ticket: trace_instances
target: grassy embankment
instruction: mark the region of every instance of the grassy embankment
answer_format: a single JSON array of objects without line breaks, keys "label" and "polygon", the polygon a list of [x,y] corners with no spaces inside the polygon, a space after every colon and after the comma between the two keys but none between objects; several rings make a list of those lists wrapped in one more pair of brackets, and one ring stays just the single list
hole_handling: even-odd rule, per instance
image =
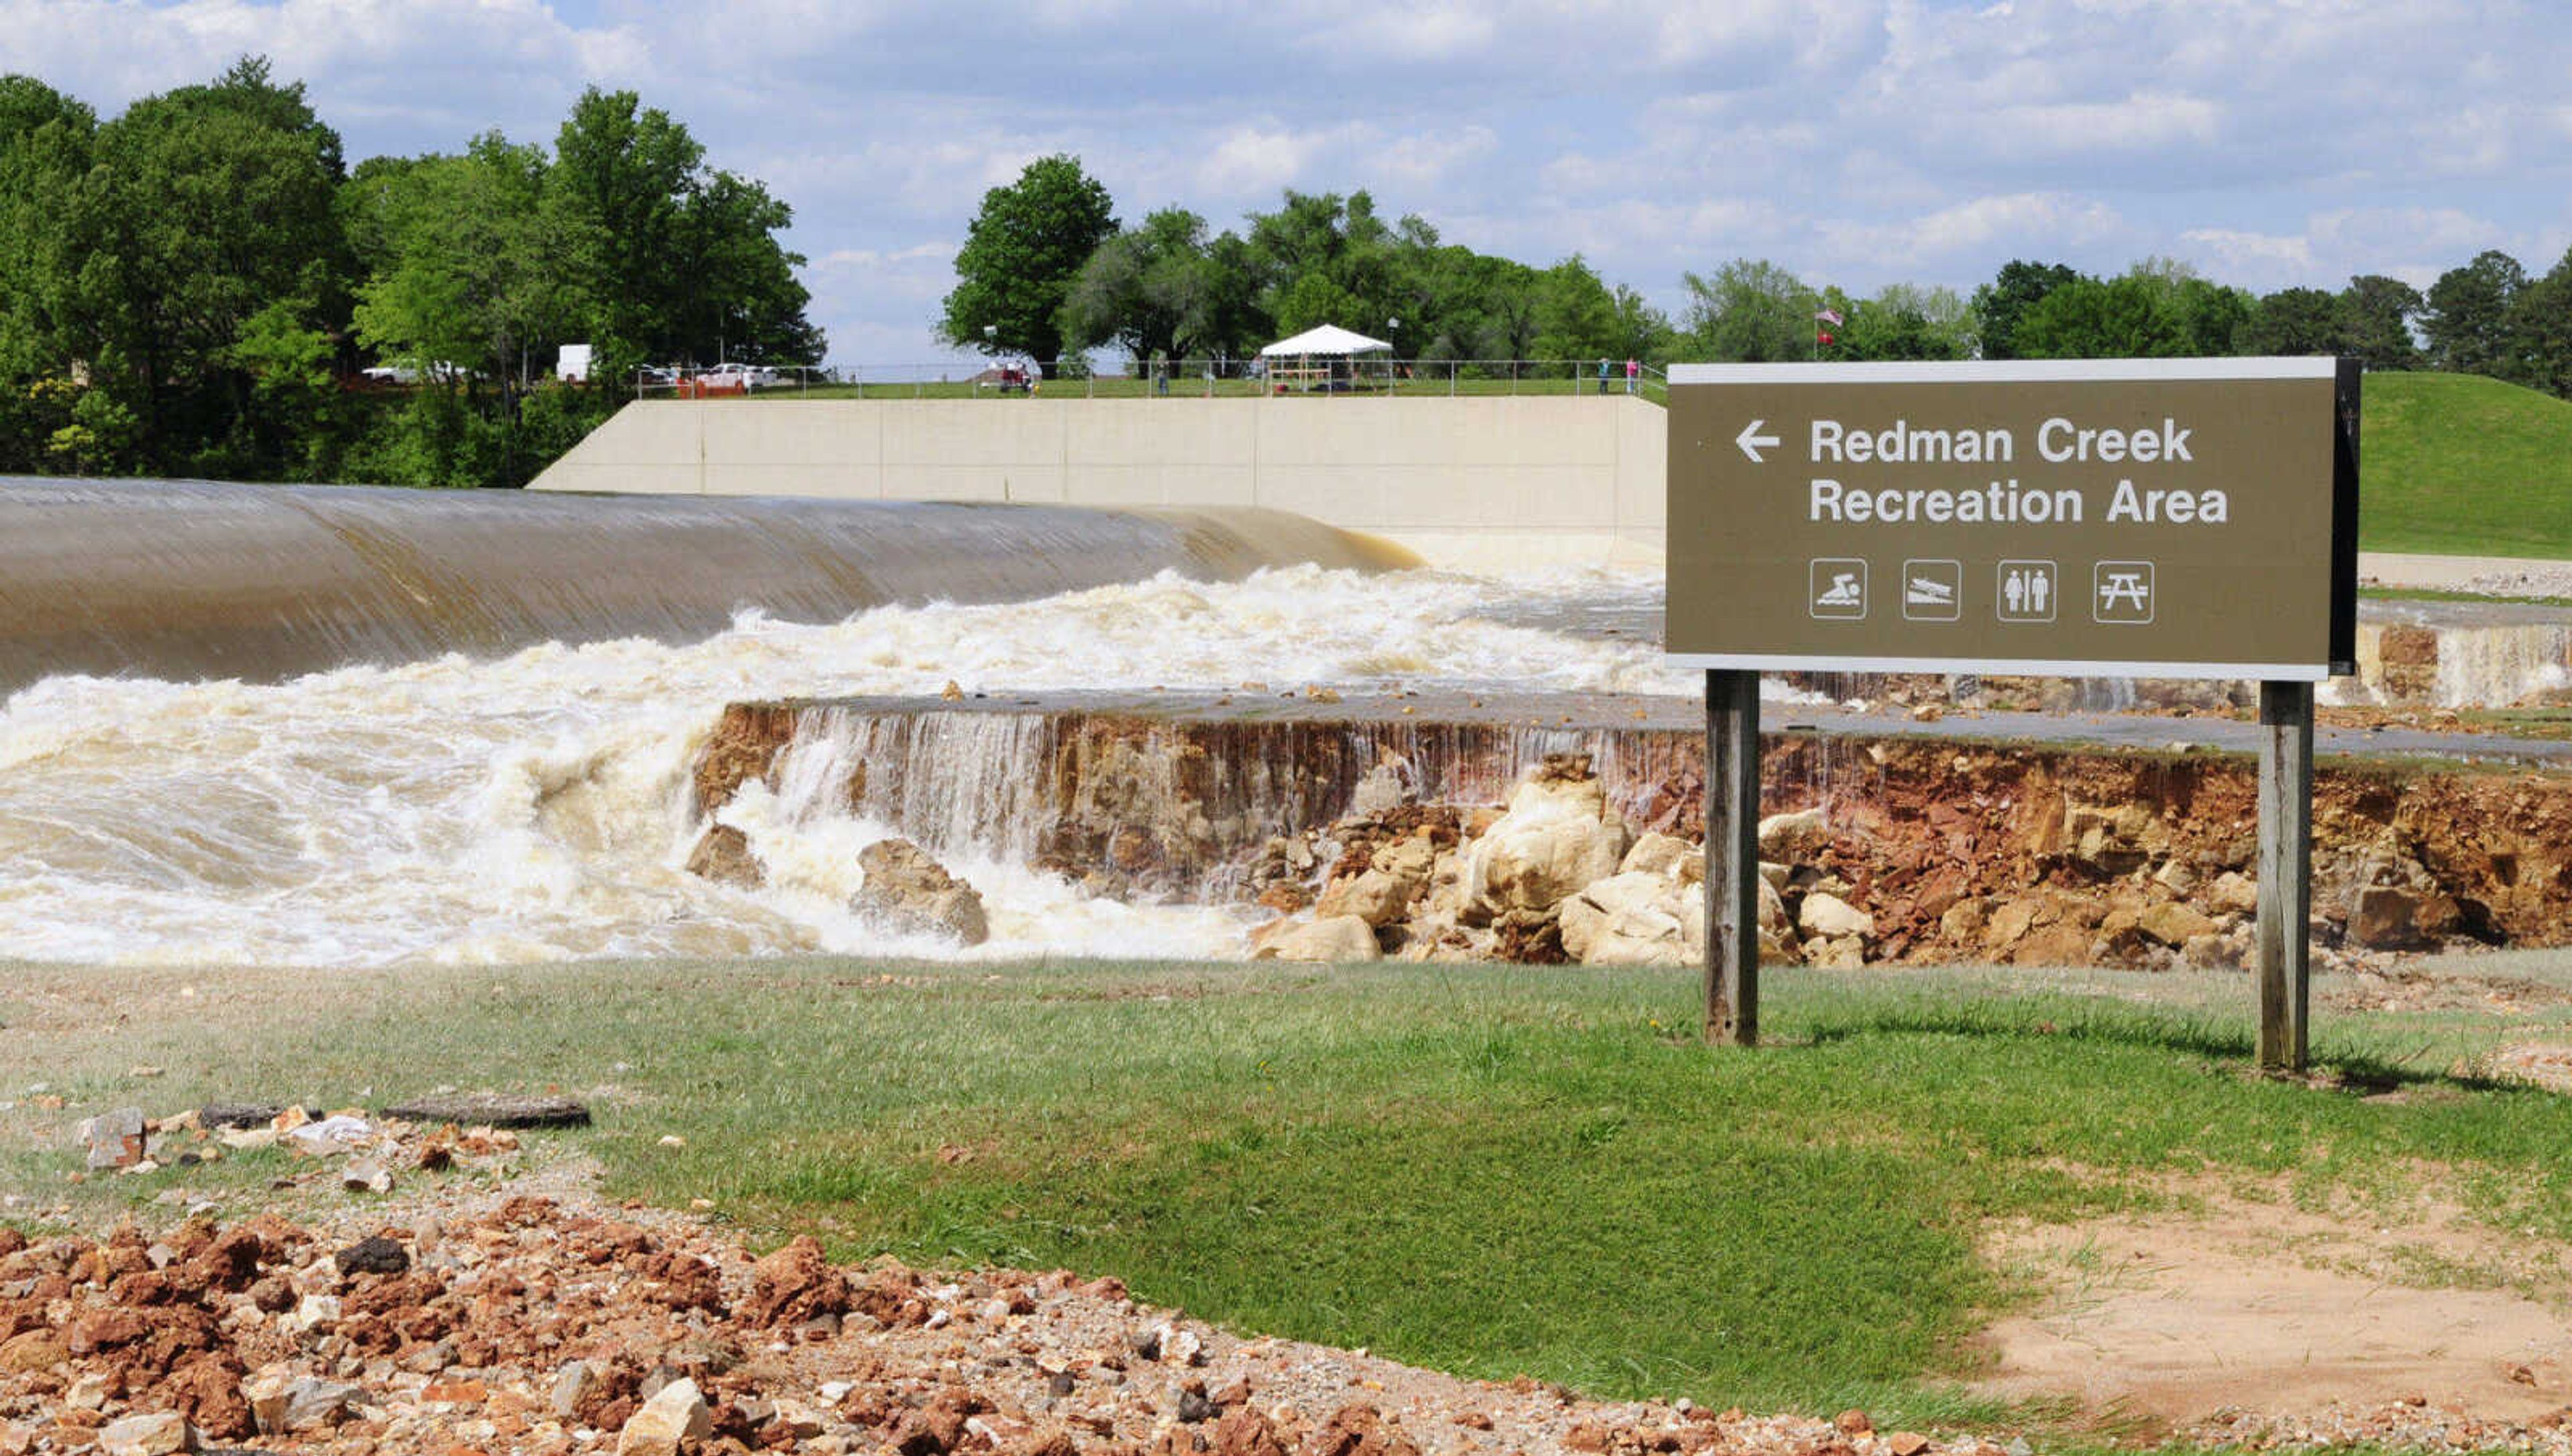
[{"label": "grassy embankment", "polygon": [[2572,558],[2572,404],[2529,389],[2478,376],[2436,373],[2383,373],[2365,379],[2361,441],[2361,542],[2371,550]]},{"label": "grassy embankment", "polygon": [[[702,1196],[757,1240],[813,1228],[844,1257],[889,1250],[918,1262],[997,1261],[1122,1274],[1141,1295],[1245,1328],[1334,1341],[1477,1375],[1557,1378],[1586,1390],[1933,1421],[2000,1415],[1951,1383],[1974,1370],[1968,1336],[2027,1290],[1977,1252],[1986,1222],[2237,1200],[2360,1213],[2431,1187],[2522,1239],[2572,1240],[2572,1099],[2450,1077],[2504,1040],[2550,1030],[2560,1003],[2512,1020],[2489,1013],[2321,1018],[2318,1058],[2342,1086],[2289,1085],[2248,1077],[2249,991],[2239,976],[1780,975],[1767,996],[1771,1045],[1746,1056],[1696,1046],[1692,975],[1528,968],[936,967],[819,961],[261,975],[145,970],[118,975],[8,967],[0,1015],[0,1186],[90,1220],[181,1187],[241,1214],[268,1204],[283,1152],[69,1187],[74,1119],[125,1103],[163,1114],[211,1098],[374,1105],[448,1085],[588,1095],[598,1124],[542,1143],[603,1158],[611,1191],[678,1205]],[[2572,965],[2522,957],[2470,969],[2572,987]],[[20,1091],[41,1081],[70,1105],[40,1112]],[[2423,1254],[2434,1279],[2480,1278]]]}]

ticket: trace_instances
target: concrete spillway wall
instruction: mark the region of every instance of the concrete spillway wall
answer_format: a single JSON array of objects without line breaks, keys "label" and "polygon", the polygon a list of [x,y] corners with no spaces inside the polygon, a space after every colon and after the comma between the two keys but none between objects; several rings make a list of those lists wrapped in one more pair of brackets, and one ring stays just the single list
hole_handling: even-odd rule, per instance
[{"label": "concrete spillway wall", "polygon": [[1413,564],[1376,542],[1281,512],[1232,509],[1069,509],[1057,505],[580,497],[354,486],[266,486],[193,481],[53,480],[0,476],[0,698],[25,683],[62,673],[272,681],[356,662],[390,663],[636,636],[683,643],[722,632],[746,606],[797,622],[829,622],[884,603],[1015,601],[1177,572],[1195,579],[1238,579],[1258,569],[1308,561],[1359,570]]},{"label": "concrete spillway wall", "polygon": [[535,480],[536,490],[1036,502],[1125,506],[1242,505],[1292,510],[1341,527],[1386,535],[1436,561],[1465,565],[1565,560],[1658,562],[1664,547],[1665,411],[1634,396],[1050,399],[767,400],[639,401],[626,407]]}]

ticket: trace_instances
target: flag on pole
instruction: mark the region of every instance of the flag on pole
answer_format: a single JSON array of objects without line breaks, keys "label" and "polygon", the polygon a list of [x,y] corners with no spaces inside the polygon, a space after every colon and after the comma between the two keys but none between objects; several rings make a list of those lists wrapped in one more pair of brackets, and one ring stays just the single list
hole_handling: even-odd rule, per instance
[{"label": "flag on pole", "polygon": [[1826,323],[1835,327],[1844,325],[1844,317],[1838,312],[1827,308],[1818,312],[1813,316],[1816,323]]}]

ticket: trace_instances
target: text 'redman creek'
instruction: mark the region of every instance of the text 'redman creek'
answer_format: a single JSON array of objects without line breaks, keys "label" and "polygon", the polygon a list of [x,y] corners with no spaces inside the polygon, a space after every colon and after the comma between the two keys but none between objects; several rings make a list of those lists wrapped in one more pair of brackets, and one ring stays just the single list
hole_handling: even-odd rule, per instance
[{"label": "text 'redman creek'", "polygon": [[[1993,479],[1981,487],[1851,487],[1836,479],[1816,476],[1809,482],[1808,507],[1810,520],[1857,523],[2080,523],[2090,518],[2089,496],[2082,488],[2023,488],[2018,478]],[[1888,426],[1874,430],[1852,428],[1835,419],[1812,420],[1809,457],[1815,463],[2010,464],[2021,458],[2016,434],[2008,428],[1924,428],[1898,417]],[[2191,429],[2166,416],[2158,425],[2134,428],[2088,427],[2059,416],[2046,419],[2035,431],[2033,459],[2056,464],[2137,462],[2177,466],[2193,463]],[[2229,498],[2223,489],[2138,488],[2132,479],[2120,478],[2110,493],[2102,519],[2112,522],[2218,524],[2229,521]]]}]

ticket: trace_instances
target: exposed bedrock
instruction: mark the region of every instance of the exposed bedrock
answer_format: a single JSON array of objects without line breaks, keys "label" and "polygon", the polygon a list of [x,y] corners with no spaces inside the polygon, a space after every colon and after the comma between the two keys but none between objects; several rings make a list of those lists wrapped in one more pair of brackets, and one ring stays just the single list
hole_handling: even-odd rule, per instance
[{"label": "exposed bedrock", "polygon": [[[938,854],[973,846],[1005,852],[1118,897],[1258,902],[1293,918],[1260,936],[1344,948],[1355,919],[1388,955],[1681,961],[1703,942],[1696,845],[1701,831],[1702,737],[1679,729],[1369,717],[1203,718],[1115,709],[943,710],[914,704],[740,704],[728,710],[697,762],[697,809],[709,816],[751,781],[889,823]],[[1841,964],[1979,961],[2146,966],[2239,964],[2248,954],[2255,893],[2255,764],[2247,755],[1792,733],[1765,739],[1762,790],[1763,927],[1773,958]],[[2572,773],[2400,760],[2326,759],[2315,786],[2314,927],[2322,945],[2392,950],[2459,944],[2560,945],[2572,940]]]}]

